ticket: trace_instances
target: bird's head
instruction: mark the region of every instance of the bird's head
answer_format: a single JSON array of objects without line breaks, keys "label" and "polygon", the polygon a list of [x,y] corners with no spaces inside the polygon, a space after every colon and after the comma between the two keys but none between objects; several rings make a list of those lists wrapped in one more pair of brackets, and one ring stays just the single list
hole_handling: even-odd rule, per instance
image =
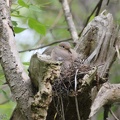
[{"label": "bird's head", "polygon": [[59,43],[59,46],[64,49],[71,53],[72,53],[70,49],[71,47],[70,43],[68,42],[63,42]]}]

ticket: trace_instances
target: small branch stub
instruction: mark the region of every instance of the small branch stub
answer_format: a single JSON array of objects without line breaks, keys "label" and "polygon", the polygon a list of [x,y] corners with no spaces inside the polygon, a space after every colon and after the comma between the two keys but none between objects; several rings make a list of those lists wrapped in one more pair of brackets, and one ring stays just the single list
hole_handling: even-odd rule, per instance
[{"label": "small branch stub", "polygon": [[34,55],[33,55],[31,59],[29,70],[29,73],[33,84],[37,89],[38,87],[38,91],[37,93],[34,97],[34,102],[33,100],[31,108],[32,112],[32,118],[35,120],[46,120],[47,112],[50,102],[51,104],[52,96],[52,88],[51,84],[52,84],[55,78],[59,77],[60,73],[60,68],[61,68],[60,64],[62,63],[54,61],[53,60],[52,62],[51,57],[42,55],[39,55],[38,53]]}]

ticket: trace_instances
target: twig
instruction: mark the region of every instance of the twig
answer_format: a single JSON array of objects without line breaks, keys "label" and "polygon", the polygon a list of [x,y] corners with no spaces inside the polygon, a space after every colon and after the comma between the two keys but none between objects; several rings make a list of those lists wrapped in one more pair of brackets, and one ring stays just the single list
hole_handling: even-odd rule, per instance
[{"label": "twig", "polygon": [[75,100],[76,108],[77,112],[78,120],[80,120],[79,108],[78,104],[77,95],[76,97],[77,84],[77,76],[78,70],[77,68],[75,75]]},{"label": "twig", "polygon": [[98,4],[97,10],[95,15],[96,17],[99,13],[102,5],[103,0],[100,0]]},{"label": "twig", "polygon": [[107,6],[109,4],[110,0],[108,0],[106,4]]},{"label": "twig", "polygon": [[[94,13],[96,11],[96,13],[95,16],[97,16],[99,14],[100,10],[103,0],[101,0],[97,4],[91,13],[88,17],[82,30],[81,30],[81,32],[79,33],[79,38],[81,35],[85,27],[86,27],[87,24],[87,25],[91,17]],[[96,11],[97,10],[97,11]]]},{"label": "twig", "polygon": [[77,31],[75,27],[75,25],[73,21],[72,15],[70,11],[69,4],[68,6],[68,1],[66,0],[58,0],[61,2],[63,9],[66,20],[68,25],[71,36],[75,44],[76,43],[77,43],[79,37],[78,36]]},{"label": "twig", "polygon": [[119,120],[119,117],[118,119],[116,115],[115,115],[111,109],[109,110],[111,114],[115,119],[115,120]]},{"label": "twig", "polygon": [[75,75],[75,93],[77,89],[77,76],[78,70],[77,68]]},{"label": "twig", "polygon": [[59,43],[65,41],[71,41],[73,39],[71,38],[67,38],[69,39],[58,40],[46,45],[43,45],[35,48],[31,48],[26,50],[22,50],[18,52],[20,53],[27,52],[30,51],[28,52],[39,49],[53,45],[57,43]]},{"label": "twig", "polygon": [[62,96],[60,95],[61,104],[62,110],[62,116],[63,120],[65,120],[64,108],[63,103]]},{"label": "twig", "polygon": [[75,94],[75,100],[76,108],[77,112],[78,120],[82,120],[80,118],[79,109],[77,97]]},{"label": "twig", "polygon": [[118,59],[120,60],[120,54],[118,45],[116,43],[115,47],[117,54]]}]

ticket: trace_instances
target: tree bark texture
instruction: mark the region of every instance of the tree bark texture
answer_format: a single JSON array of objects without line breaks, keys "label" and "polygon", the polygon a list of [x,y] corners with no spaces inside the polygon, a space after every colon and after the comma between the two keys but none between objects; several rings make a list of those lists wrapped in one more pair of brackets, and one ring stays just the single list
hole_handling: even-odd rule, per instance
[{"label": "tree bark texture", "polygon": [[[49,57],[41,57],[37,52],[36,54],[32,56],[29,69],[29,74],[30,76],[35,89],[34,90],[35,94],[34,99],[31,105],[32,117],[35,120],[46,120],[47,112],[50,102],[51,104],[52,98],[52,87],[51,83],[53,83],[55,78],[59,77],[60,71],[60,62],[54,61],[51,60],[51,57],[47,56]],[[37,92],[36,94],[36,90],[38,90]]]},{"label": "tree bark texture", "polygon": [[[7,82],[8,83],[14,98],[15,98],[19,110],[16,111],[20,111],[19,114],[20,116],[20,113],[22,117],[27,120],[30,120],[30,109],[31,107],[29,103],[30,99],[31,94],[32,96],[31,85],[30,79],[29,77],[25,72],[19,58],[15,43],[14,34],[12,27],[11,21],[10,18],[10,12],[9,7],[4,0],[1,0],[0,3],[0,62],[4,72]],[[15,119],[19,116],[15,117],[16,115],[11,118],[11,119]]]}]

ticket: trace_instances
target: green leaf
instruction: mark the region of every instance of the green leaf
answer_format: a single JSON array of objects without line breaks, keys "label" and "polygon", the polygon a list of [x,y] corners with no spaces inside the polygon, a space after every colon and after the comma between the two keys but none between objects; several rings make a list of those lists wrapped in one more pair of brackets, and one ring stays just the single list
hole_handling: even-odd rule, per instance
[{"label": "green leaf", "polygon": [[15,33],[19,33],[25,30],[26,30],[26,28],[14,27],[14,29]]},{"label": "green leaf", "polygon": [[43,35],[47,34],[46,33],[46,29],[44,25],[38,21],[32,18],[30,18],[29,17],[28,22],[29,27],[33,29],[37,32]]},{"label": "green leaf", "polygon": [[12,21],[12,24],[15,26],[17,26],[17,22],[16,21]]},{"label": "green leaf", "polygon": [[28,6],[23,0],[18,0],[18,4],[21,6],[28,8],[29,8],[29,4]]},{"label": "green leaf", "polygon": [[29,9],[37,12],[41,12],[42,11],[39,7],[32,5],[31,6],[30,4]]}]

